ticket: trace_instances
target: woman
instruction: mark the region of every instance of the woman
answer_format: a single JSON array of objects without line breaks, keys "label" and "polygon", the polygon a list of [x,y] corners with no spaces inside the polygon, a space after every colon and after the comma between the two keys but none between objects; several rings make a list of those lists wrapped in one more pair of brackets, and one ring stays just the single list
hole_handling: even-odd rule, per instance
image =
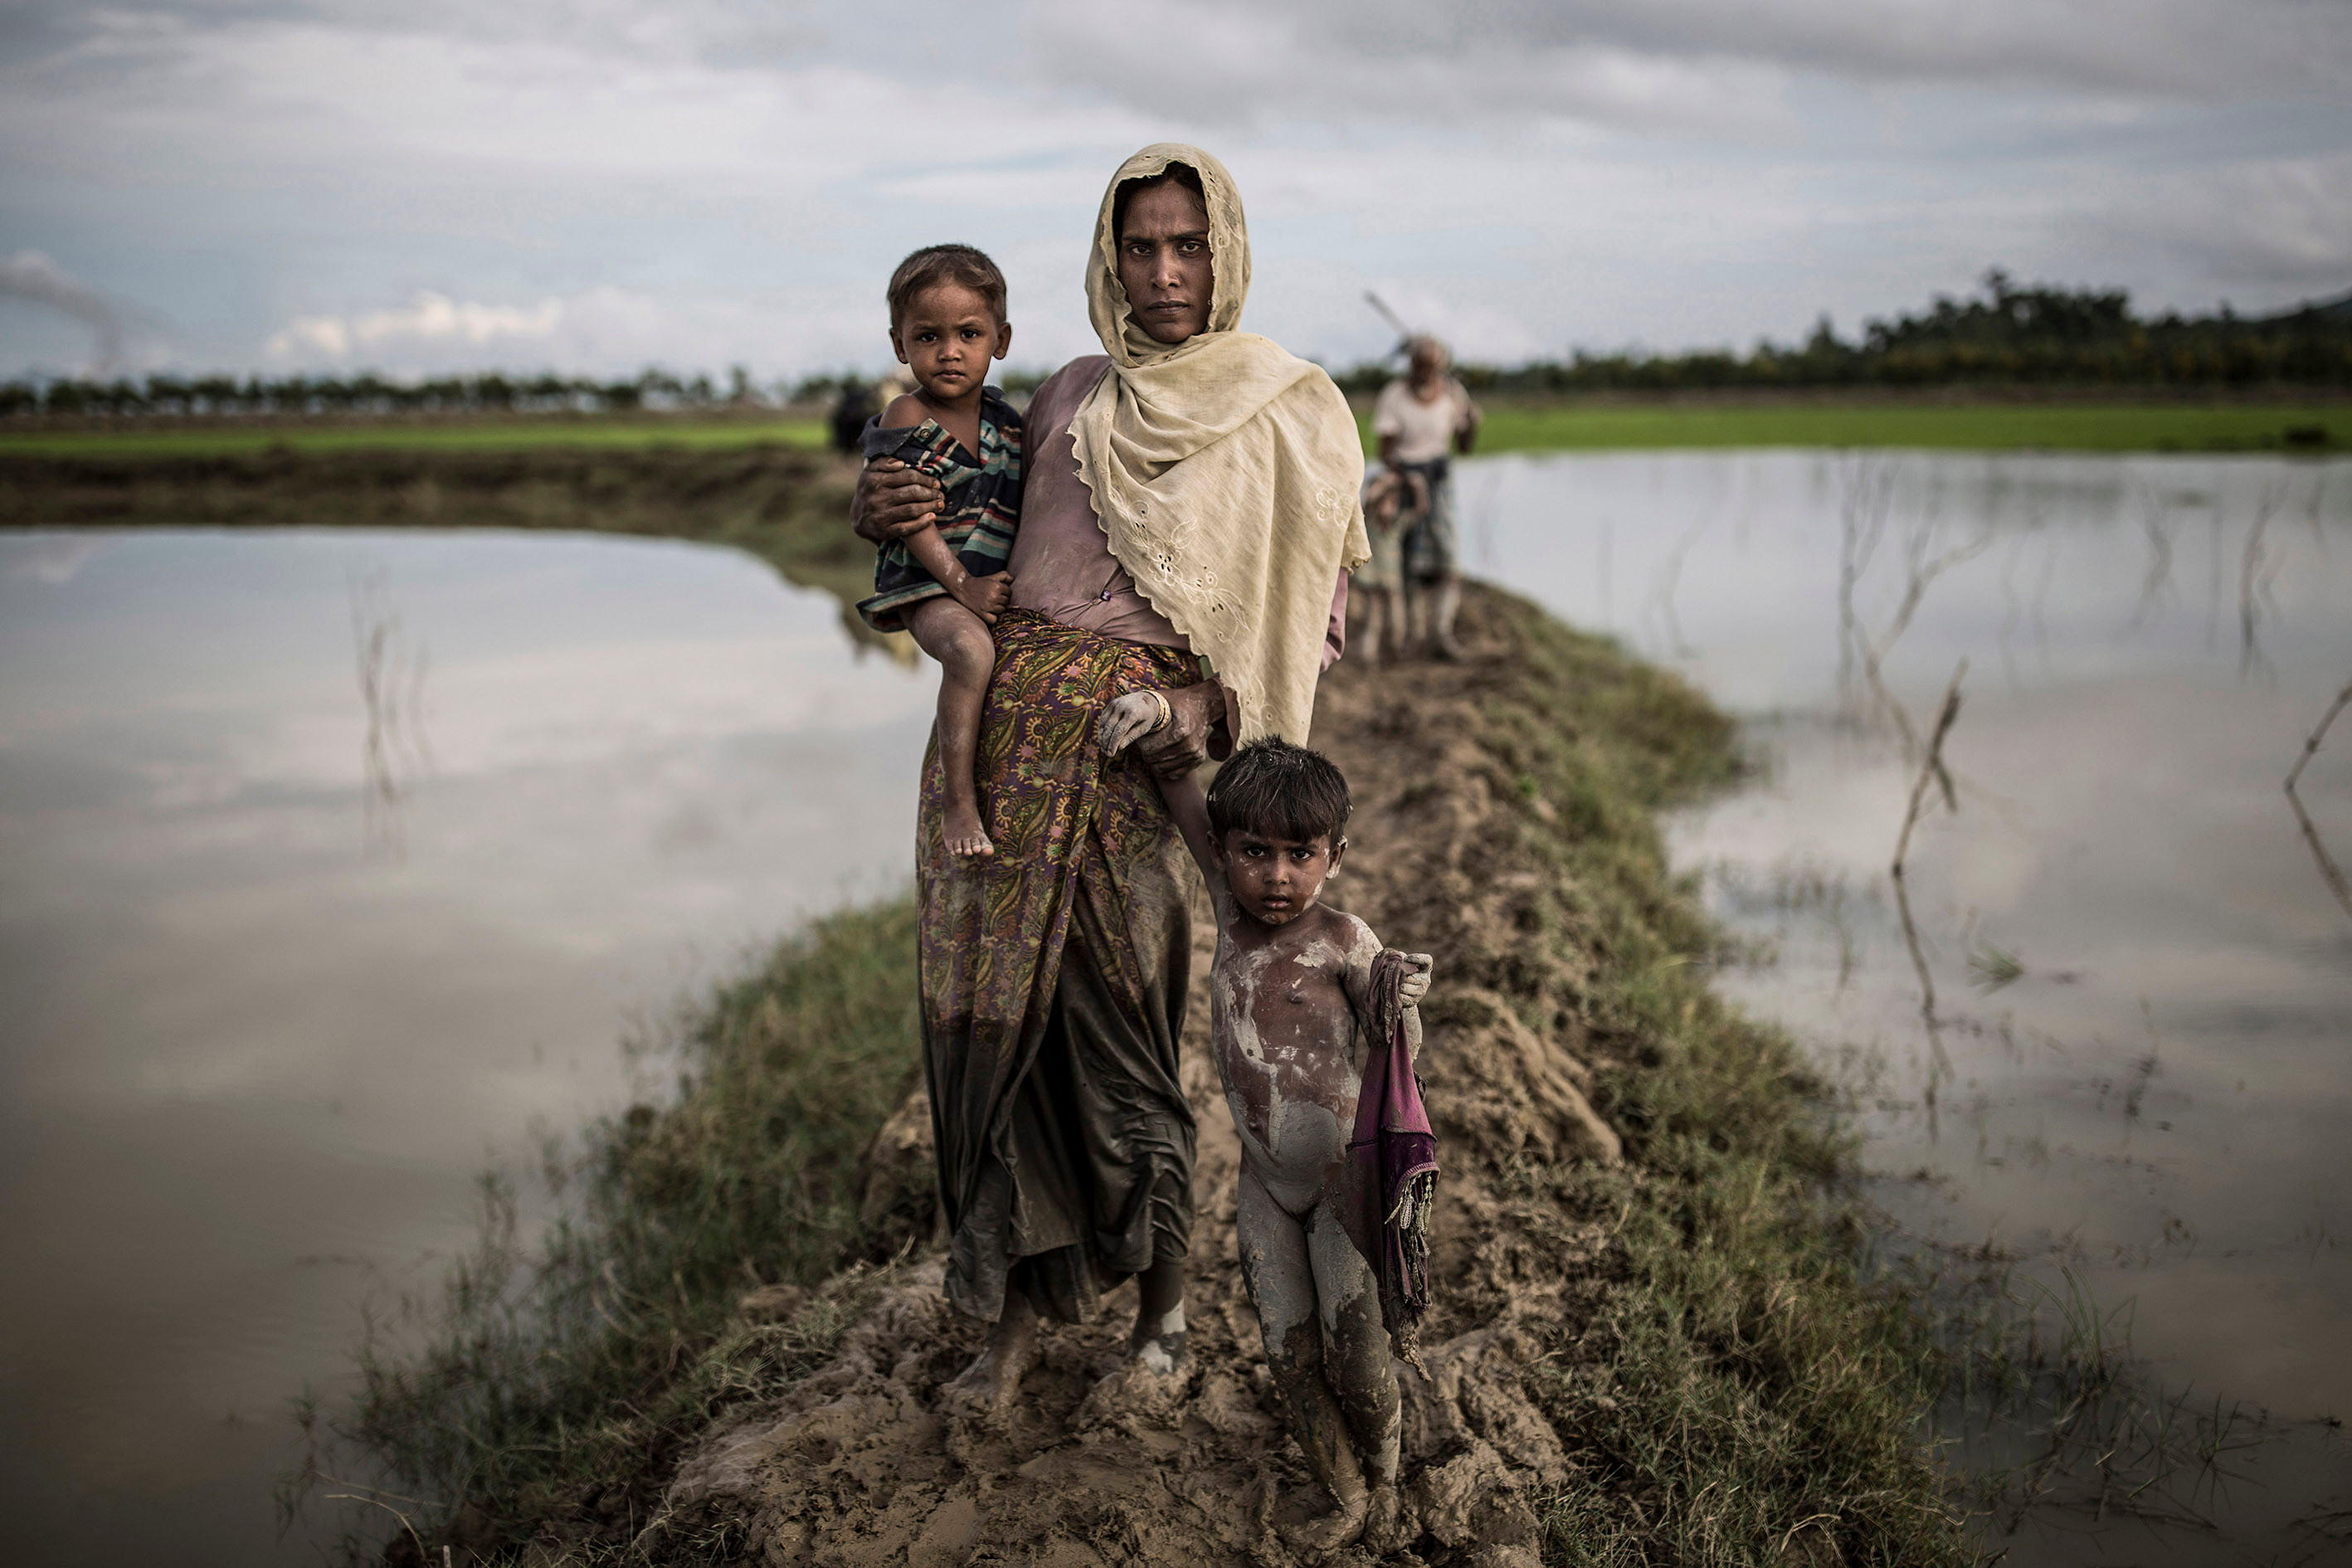
[{"label": "woman", "polygon": [[[1025,416],[1030,462],[975,771],[995,859],[961,862],[944,853],[937,750],[927,759],[917,842],[922,1036],[950,1247],[947,1290],[956,1308],[993,1324],[986,1350],[950,1388],[952,1404],[1001,1412],[1034,1358],[1037,1315],[1083,1321],[1103,1289],[1137,1274],[1140,1295],[1130,1370],[1166,1375],[1183,1360],[1182,1264],[1189,1245],[1195,1129],[1177,1076],[1191,946],[1185,860],[1151,773],[1178,776],[1235,742],[1272,733],[1306,741],[1317,675],[1339,653],[1347,571],[1366,559],[1357,430],[1344,400],[1322,370],[1237,327],[1250,272],[1239,194],[1218,161],[1194,148],[1160,143],[1126,161],[1103,196],[1087,274],[1088,312],[1107,353],[1076,360],[1037,389]],[[876,540],[917,525],[940,499],[924,477],[879,463],[862,475],[854,510],[860,533]],[[1170,719],[1134,752],[1106,762],[1092,740],[1095,718],[1116,696],[1140,689],[1163,692]]]}]

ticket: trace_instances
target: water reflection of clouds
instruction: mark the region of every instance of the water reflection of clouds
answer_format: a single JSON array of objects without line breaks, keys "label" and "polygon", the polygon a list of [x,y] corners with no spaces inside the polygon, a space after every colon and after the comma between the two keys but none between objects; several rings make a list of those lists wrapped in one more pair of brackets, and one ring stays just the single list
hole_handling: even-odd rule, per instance
[{"label": "water reflection of clouds", "polygon": [[0,546],[0,554],[5,554],[7,576],[57,585],[71,583],[89,562],[110,547],[110,537],[97,533],[43,535],[7,541]]},{"label": "water reflection of clouds", "polygon": [[[226,1478],[264,1500],[274,1454],[227,1458],[214,1432],[224,1408],[275,1412],[290,1388],[341,1373],[361,1279],[293,1268],[300,1256],[357,1256],[388,1275],[464,1236],[469,1180],[490,1148],[518,1152],[534,1122],[563,1128],[620,1103],[629,1086],[619,1039],[760,942],[852,894],[898,887],[910,868],[915,787],[932,690],[926,675],[851,654],[829,598],[786,588],[762,564],[730,552],[625,540],[324,533],[121,535],[67,572],[43,536],[0,536],[0,1171],[12,1194],[48,1194],[0,1210],[0,1254],[41,1287],[0,1295],[0,1448],[67,1452],[78,1476]],[[381,572],[380,610],[432,658],[420,709],[434,763],[404,804],[404,858],[370,856],[361,830],[366,716],[354,670],[352,573]],[[151,1309],[156,1271],[173,1281],[168,1326]]]},{"label": "water reflection of clouds", "polygon": [[[1738,710],[1758,712],[1819,702],[1853,651],[1842,641],[1837,588],[1845,527],[1876,522],[1884,532],[1854,586],[1856,618],[1875,640],[1900,619],[1915,573],[1948,557],[1886,653],[1889,679],[1913,706],[1929,701],[1964,653],[2019,686],[2146,668],[2152,651],[2180,666],[2252,647],[2265,659],[2273,639],[2326,639],[2347,600],[2352,492],[2336,466],[2206,459],[1778,452],[1500,458],[1466,466],[1465,493],[1491,494],[1499,523],[1474,565],[1522,586],[1580,624],[1618,631],[1647,656],[1679,665]],[[2049,615],[2052,585],[2063,580],[2063,614]]]},{"label": "water reflection of clouds", "polygon": [[[1762,784],[1686,815],[1674,827],[1681,863],[1717,868],[1718,911],[1778,956],[1723,979],[1736,997],[1876,1075],[1862,1102],[1873,1167],[1935,1174],[1934,1187],[1889,1182],[1881,1196],[1930,1234],[2070,1258],[2105,1303],[2137,1297],[2137,1344],[2167,1379],[2300,1413],[2352,1405],[2352,1372],[2332,1350],[2352,1333],[2352,1260],[2310,1236],[2352,1207],[2339,1146],[2352,1100],[2340,1050],[2352,1030],[2352,930],[2313,864],[2281,784],[2352,664],[2352,465],[2236,459],[1774,453],[1494,460],[1498,518],[1486,570],[1578,621],[1607,624],[1743,713],[1773,766]],[[1922,730],[1957,661],[1969,658],[1966,705],[1947,747],[1960,807],[1922,824],[1908,879],[1936,1026],[1888,895],[1887,863],[1917,769],[1884,710],[1849,700],[1868,650],[1883,655],[1887,692]],[[2331,843],[2352,844],[2352,742],[2338,737],[2311,758],[2297,796]],[[1881,532],[1852,586],[1861,648],[1842,626],[1840,567],[1857,560],[1856,504]],[[1971,987],[1969,962],[1999,950],[2023,967],[2000,989]]]}]

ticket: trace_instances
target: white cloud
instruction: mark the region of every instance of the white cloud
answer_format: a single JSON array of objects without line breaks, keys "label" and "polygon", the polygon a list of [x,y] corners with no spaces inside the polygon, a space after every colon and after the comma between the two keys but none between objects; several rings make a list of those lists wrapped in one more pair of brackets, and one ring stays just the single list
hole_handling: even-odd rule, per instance
[{"label": "white cloud", "polygon": [[[455,301],[444,294],[421,290],[409,307],[365,313],[348,320],[333,315],[301,317],[269,340],[268,352],[284,360],[313,353],[339,360],[382,346],[397,350],[413,339],[420,343],[462,345],[469,349],[494,345],[509,350],[550,339],[562,324],[567,309],[562,301],[549,299],[529,308]],[[524,345],[499,342],[524,339]]]}]

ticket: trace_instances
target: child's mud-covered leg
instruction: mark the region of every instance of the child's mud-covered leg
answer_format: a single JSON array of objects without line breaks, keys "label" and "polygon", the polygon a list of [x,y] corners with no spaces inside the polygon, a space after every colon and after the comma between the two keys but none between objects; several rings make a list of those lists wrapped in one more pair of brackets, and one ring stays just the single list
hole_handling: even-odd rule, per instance
[{"label": "child's mud-covered leg", "polygon": [[1370,1499],[1347,1417],[1328,1377],[1325,1337],[1316,1299],[1316,1274],[1305,1225],[1277,1205],[1256,1175],[1245,1168],[1241,1175],[1236,1224],[1238,1248],[1244,1277],[1260,1321],[1270,1367],[1292,1431],[1310,1466],[1336,1500],[1333,1512],[1308,1524],[1290,1541],[1294,1548],[1315,1552],[1333,1552],[1354,1542],[1363,1531]]},{"label": "child's mud-covered leg", "polygon": [[1324,1369],[1344,1415],[1370,1490],[1364,1541],[1377,1552],[1391,1550],[1400,1510],[1398,1489],[1402,1410],[1389,1334],[1382,1315],[1377,1278],[1367,1258],[1347,1233],[1337,1195],[1326,1194],[1312,1218],[1307,1245],[1325,1347]]},{"label": "child's mud-covered leg", "polygon": [[1187,1334],[1183,1306],[1185,1258],[1160,1258],[1138,1278],[1139,1298],[1138,1315],[1130,1341],[1130,1356],[1149,1373],[1164,1376],[1181,1370],[1187,1358]]},{"label": "child's mud-covered leg", "polygon": [[943,831],[949,852],[958,856],[992,856],[995,849],[981,821],[974,780],[975,754],[982,705],[994,664],[994,647],[988,626],[952,597],[936,596],[919,603],[907,619],[916,641],[943,667],[937,714],[937,731],[945,788]]}]

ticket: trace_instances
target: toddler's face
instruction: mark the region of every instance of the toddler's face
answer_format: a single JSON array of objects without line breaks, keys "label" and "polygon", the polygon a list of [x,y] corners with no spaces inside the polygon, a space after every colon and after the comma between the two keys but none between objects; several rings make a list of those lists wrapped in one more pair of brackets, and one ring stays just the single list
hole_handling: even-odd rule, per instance
[{"label": "toddler's face", "polygon": [[1328,835],[1303,840],[1279,838],[1237,828],[1225,832],[1217,847],[1227,883],[1244,912],[1265,926],[1285,925],[1315,904],[1326,881],[1338,866],[1346,846],[1343,838],[1336,846]]},{"label": "toddler's face", "polygon": [[937,400],[954,400],[975,391],[985,383],[988,362],[992,358],[1003,358],[1010,347],[1010,324],[1001,321],[982,293],[958,283],[942,281],[909,300],[892,343],[899,360],[908,365],[918,384]]}]

